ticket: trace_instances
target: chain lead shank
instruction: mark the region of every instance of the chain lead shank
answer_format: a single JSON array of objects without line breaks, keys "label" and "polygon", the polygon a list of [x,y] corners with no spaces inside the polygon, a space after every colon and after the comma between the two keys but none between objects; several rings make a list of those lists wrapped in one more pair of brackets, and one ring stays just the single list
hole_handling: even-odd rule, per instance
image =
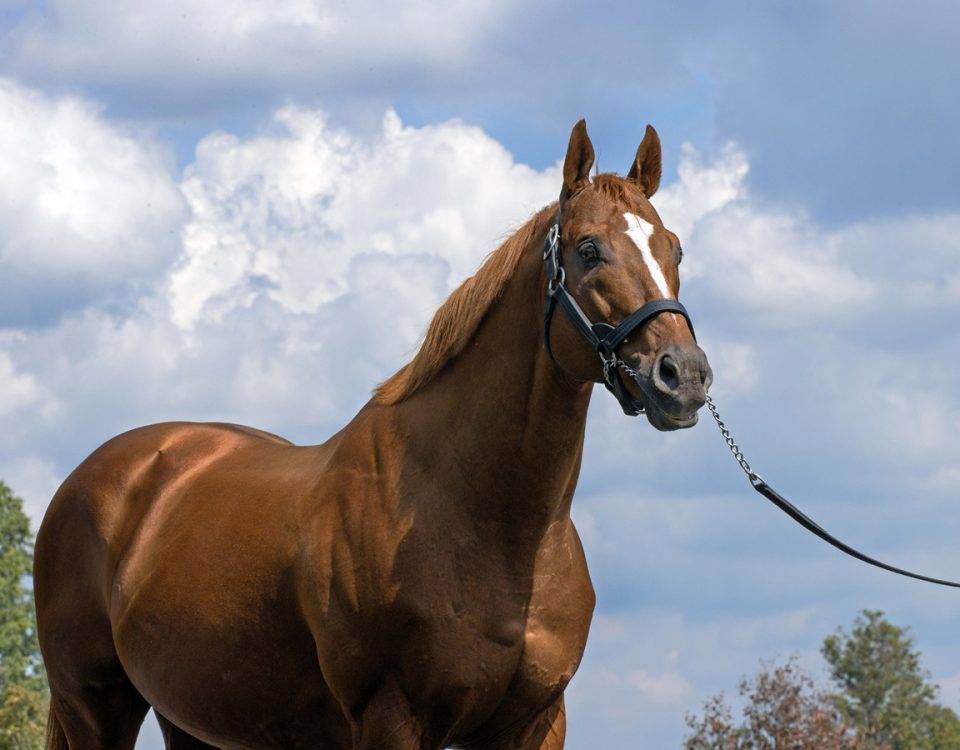
[{"label": "chain lead shank", "polygon": [[737,462],[748,478],[752,485],[756,486],[763,481],[762,477],[753,470],[736,442],[735,442],[726,426],[720,417],[717,409],[709,393],[706,397],[706,404],[712,415],[727,445]]}]

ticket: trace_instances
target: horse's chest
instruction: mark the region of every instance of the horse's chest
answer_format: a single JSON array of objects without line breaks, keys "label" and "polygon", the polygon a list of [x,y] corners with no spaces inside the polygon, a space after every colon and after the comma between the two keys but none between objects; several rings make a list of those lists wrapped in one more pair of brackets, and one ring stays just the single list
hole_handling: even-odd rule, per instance
[{"label": "horse's chest", "polygon": [[428,618],[422,632],[411,641],[424,647],[418,655],[415,647],[410,653],[418,657],[421,667],[430,663],[437,680],[420,683],[435,693],[432,702],[445,704],[464,730],[485,733],[490,726],[510,725],[548,704],[563,691],[580,662],[593,609],[594,595],[577,540],[565,538],[539,555],[532,575],[521,577],[504,576],[501,569],[466,577],[461,585],[452,588],[450,598],[434,600],[435,617]]},{"label": "horse's chest", "polygon": [[451,725],[437,728],[441,735],[450,732],[450,739],[483,736],[491,733],[490,727],[512,726],[549,703],[563,691],[577,667],[585,644],[586,628],[561,625],[541,611],[527,616],[521,607],[515,616],[509,616],[512,607],[502,607],[499,614],[466,610],[427,628],[432,636],[421,641],[415,634],[409,641],[407,672],[417,674],[415,703],[431,707],[432,714],[450,717]]}]

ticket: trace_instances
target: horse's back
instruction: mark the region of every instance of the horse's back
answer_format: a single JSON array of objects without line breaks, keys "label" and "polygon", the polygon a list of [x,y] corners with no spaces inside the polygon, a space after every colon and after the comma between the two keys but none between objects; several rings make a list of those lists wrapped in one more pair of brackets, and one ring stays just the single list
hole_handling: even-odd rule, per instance
[{"label": "horse's back", "polygon": [[35,556],[35,585],[40,617],[64,587],[83,588],[76,594],[108,611],[111,577],[150,517],[163,510],[163,505],[175,496],[177,487],[229,455],[258,445],[291,448],[291,443],[277,436],[251,428],[234,425],[175,422],[156,424],[131,430],[107,441],[78,466],[64,481],[51,502],[37,536]]},{"label": "horse's back", "polygon": [[53,498],[40,529],[37,542],[38,553],[42,558],[51,546],[61,546],[46,539],[59,532],[67,532],[73,541],[89,529],[108,547],[123,544],[160,497],[169,482],[210,465],[219,458],[247,444],[255,442],[289,446],[289,442],[275,435],[236,425],[175,422],[150,425],[129,431],[113,438],[98,448],[69,475]]}]

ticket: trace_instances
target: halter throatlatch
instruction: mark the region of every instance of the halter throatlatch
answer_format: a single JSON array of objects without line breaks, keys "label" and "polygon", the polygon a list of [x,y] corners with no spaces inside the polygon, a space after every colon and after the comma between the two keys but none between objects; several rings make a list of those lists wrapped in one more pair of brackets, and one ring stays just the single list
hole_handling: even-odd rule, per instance
[{"label": "halter throatlatch", "polygon": [[687,311],[679,301],[665,298],[654,299],[645,304],[615,326],[605,323],[592,323],[565,286],[565,273],[563,268],[560,235],[560,210],[558,206],[556,218],[548,233],[544,248],[544,258],[547,268],[548,285],[545,299],[544,318],[544,341],[551,358],[556,362],[552,350],[550,338],[550,327],[554,310],[559,305],[573,326],[598,354],[603,364],[603,378],[605,386],[619,402],[625,414],[635,416],[644,413],[644,405],[641,400],[633,398],[622,379],[621,369],[635,377],[635,371],[619,358],[616,350],[634,331],[655,316],[663,312],[679,313],[687,320],[691,333],[695,336],[693,326]]}]

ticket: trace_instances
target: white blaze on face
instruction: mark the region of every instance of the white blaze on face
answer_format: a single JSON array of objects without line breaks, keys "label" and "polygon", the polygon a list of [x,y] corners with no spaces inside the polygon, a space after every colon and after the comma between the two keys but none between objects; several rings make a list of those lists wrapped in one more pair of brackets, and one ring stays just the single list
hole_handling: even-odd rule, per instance
[{"label": "white blaze on face", "polygon": [[673,298],[662,269],[653,255],[650,245],[650,239],[654,231],[654,226],[649,222],[632,213],[627,212],[623,214],[628,226],[626,233],[638,248],[654,282],[664,298]]}]

